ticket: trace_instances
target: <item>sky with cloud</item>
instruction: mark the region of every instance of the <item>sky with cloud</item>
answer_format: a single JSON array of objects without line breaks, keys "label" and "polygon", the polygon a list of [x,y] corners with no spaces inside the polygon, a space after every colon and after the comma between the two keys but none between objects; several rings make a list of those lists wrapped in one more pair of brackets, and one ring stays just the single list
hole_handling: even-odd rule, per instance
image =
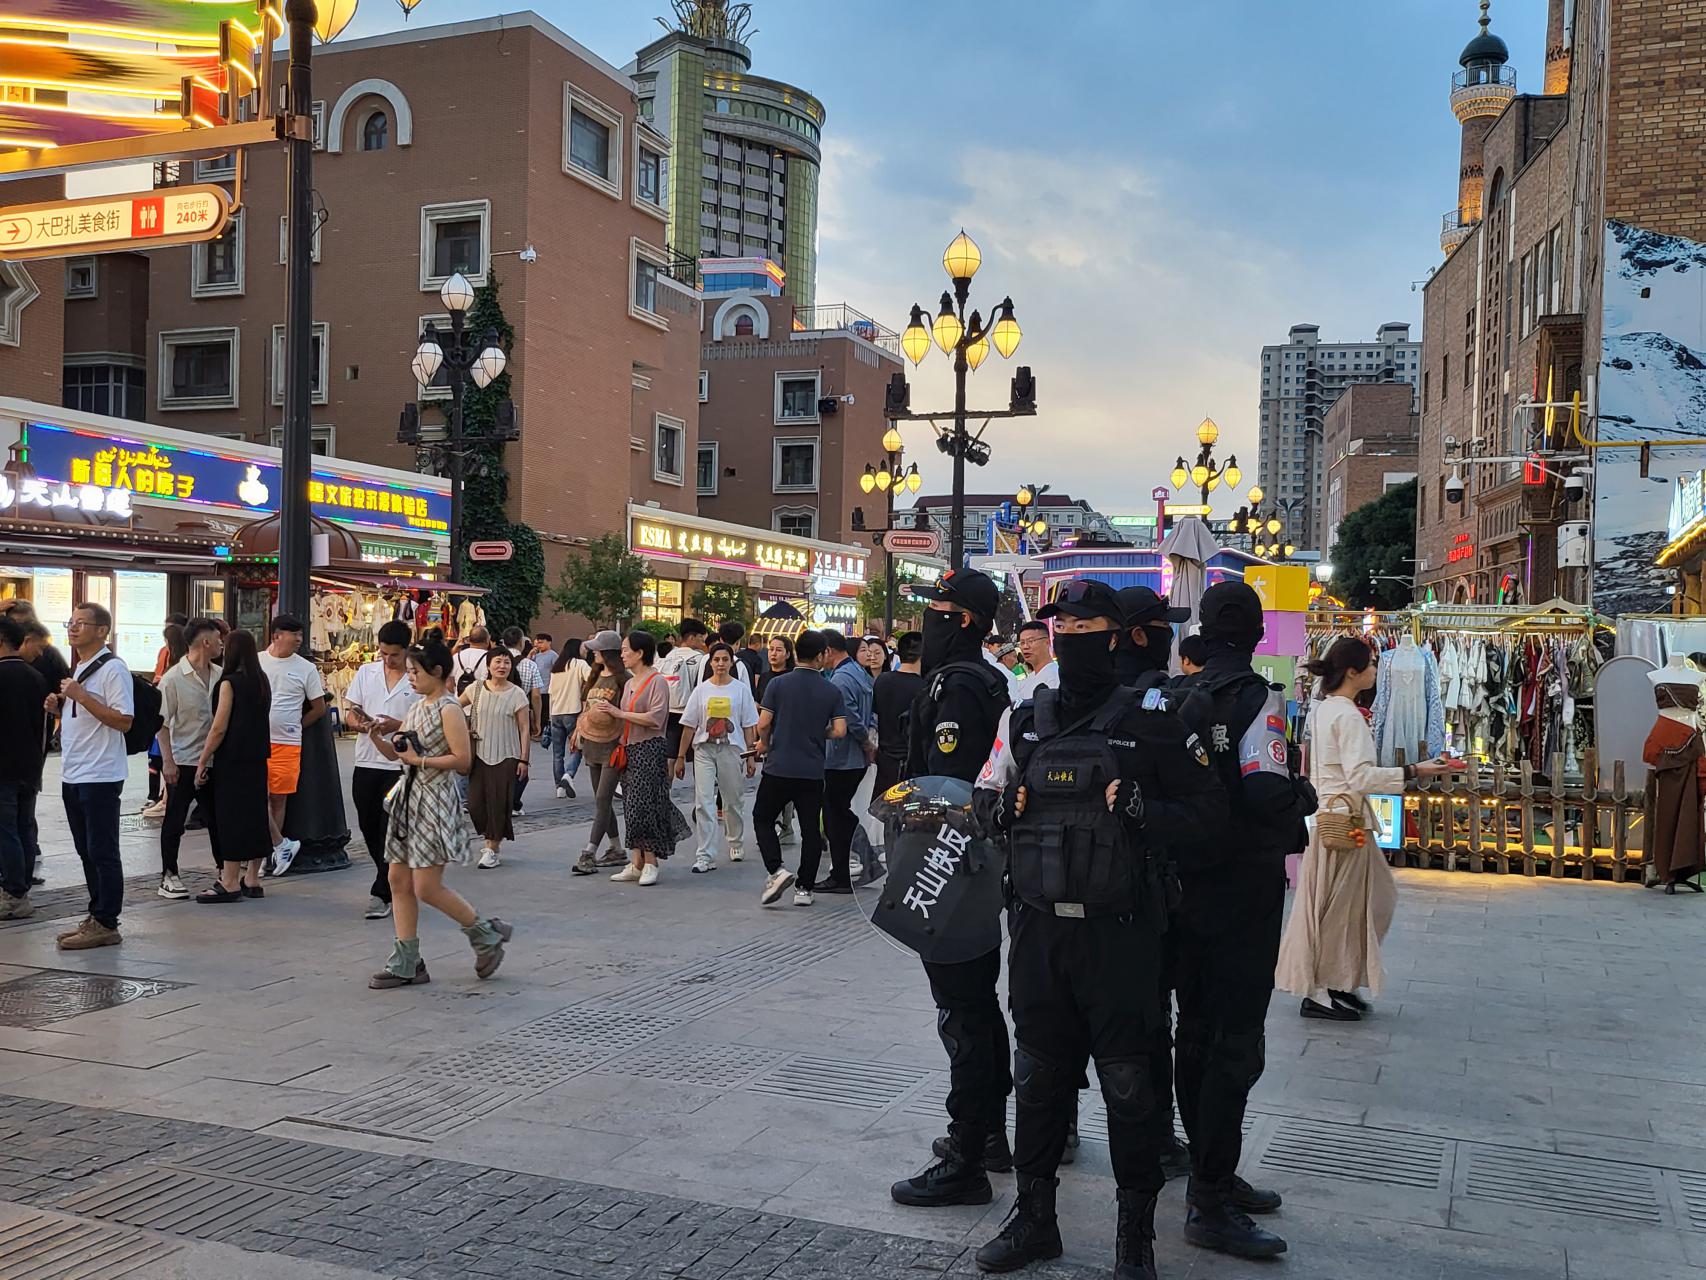
[{"label": "sky with cloud", "polygon": [[[1459,133],[1447,100],[1458,53],[1477,28],[1473,0],[1047,0],[754,0],[753,71],[805,86],[826,103],[818,301],[842,301],[899,329],[915,301],[930,307],[946,284],[940,253],[961,225],[981,244],[985,263],[972,288],[974,305],[1012,295],[1026,338],[1011,363],[993,355],[972,380],[972,405],[1004,406],[1013,364],[1030,364],[1039,384],[1039,417],[990,425],[993,461],[969,477],[972,490],[1006,491],[1025,480],[1088,499],[1105,512],[1142,511],[1205,415],[1222,425],[1222,452],[1237,453],[1254,480],[1260,346],[1309,321],[1330,341],[1371,340],[1382,321],[1409,321],[1420,336],[1421,294],[1410,287],[1439,263],[1439,217],[1454,205]],[[537,0],[540,14],[619,67],[656,36],[665,0]],[[1509,43],[1522,90],[1538,92],[1543,58],[1546,0],[1494,0],[1493,29]],[[949,364],[937,351],[911,374],[916,409],[952,405]],[[408,25],[449,22],[504,11],[484,0],[421,0]],[[907,433],[929,489],[947,488],[948,466],[921,423]],[[347,37],[404,27],[399,6],[366,0]]]}]

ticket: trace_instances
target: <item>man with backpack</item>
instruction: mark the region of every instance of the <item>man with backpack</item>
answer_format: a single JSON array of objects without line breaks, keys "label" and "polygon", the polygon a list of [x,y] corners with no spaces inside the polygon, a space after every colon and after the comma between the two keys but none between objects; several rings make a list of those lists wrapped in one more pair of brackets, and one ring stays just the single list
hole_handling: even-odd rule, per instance
[{"label": "man with backpack", "polygon": [[[90,898],[88,916],[75,928],[58,936],[61,950],[89,949],[120,944],[119,919],[123,903],[124,877],[119,848],[120,798],[128,770],[126,737],[137,715],[132,673],[107,644],[112,626],[111,613],[98,603],[84,602],[75,608],[66,628],[73,651],[73,673],[43,702],[47,712],[61,716],[62,796],[75,848],[83,865]],[[156,705],[150,737],[160,724]]]}]

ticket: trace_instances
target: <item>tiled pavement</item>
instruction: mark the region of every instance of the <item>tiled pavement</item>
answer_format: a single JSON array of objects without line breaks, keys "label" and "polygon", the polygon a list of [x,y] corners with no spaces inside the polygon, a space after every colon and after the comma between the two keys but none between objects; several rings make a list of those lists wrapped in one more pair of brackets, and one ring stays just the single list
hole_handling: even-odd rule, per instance
[{"label": "tiled pavement", "polygon": [[[72,1276],[438,1277],[907,1277],[960,1274],[1009,1207],[1010,1177],[990,1207],[904,1212],[887,1201],[886,1183],[922,1162],[945,1084],[928,996],[915,964],[870,933],[850,902],[760,911],[756,860],[693,877],[677,858],[654,890],[565,875],[581,827],[527,832],[501,871],[454,875],[478,904],[518,923],[513,953],[497,981],[476,983],[461,936],[438,918],[424,928],[431,986],[373,994],[362,983],[387,950],[388,926],[360,920],[367,877],[361,871],[282,882],[263,900],[218,909],[134,898],[122,949],[60,955],[47,920],[0,926],[0,1280]],[[1386,992],[1372,1020],[1352,1028],[1302,1022],[1284,997],[1270,1014],[1268,1066],[1250,1120],[1246,1172],[1286,1193],[1287,1271],[1312,1277],[1706,1277],[1706,1014],[1694,1008],[1698,903],[1627,887],[1404,871]],[[1062,1180],[1068,1276],[1104,1275],[1111,1252],[1111,1187],[1099,1103],[1086,1100],[1084,1157]],[[1162,1206],[1164,1276],[1244,1276],[1273,1270],[1197,1253],[1177,1239],[1181,1189],[1174,1184]]]}]

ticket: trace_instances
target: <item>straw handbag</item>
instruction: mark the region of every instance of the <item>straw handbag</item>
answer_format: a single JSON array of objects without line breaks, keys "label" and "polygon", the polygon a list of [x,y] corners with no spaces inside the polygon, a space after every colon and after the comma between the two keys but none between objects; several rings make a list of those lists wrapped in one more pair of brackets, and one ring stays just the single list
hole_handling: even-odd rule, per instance
[{"label": "straw handbag", "polygon": [[1366,802],[1354,803],[1351,797],[1342,795],[1329,798],[1315,816],[1316,829],[1323,847],[1332,852],[1353,852],[1366,846],[1369,838],[1366,823]]}]

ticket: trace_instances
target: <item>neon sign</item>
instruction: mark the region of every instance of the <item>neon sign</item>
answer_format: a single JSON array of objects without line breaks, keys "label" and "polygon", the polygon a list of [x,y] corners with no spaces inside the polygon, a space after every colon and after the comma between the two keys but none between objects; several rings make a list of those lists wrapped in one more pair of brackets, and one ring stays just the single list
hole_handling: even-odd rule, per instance
[{"label": "neon sign", "polygon": [[1459,533],[1455,538],[1452,545],[1446,553],[1446,559],[1448,563],[1454,563],[1474,559],[1476,549],[1468,533]]},{"label": "neon sign", "polygon": [[21,479],[15,489],[10,476],[0,471],[0,510],[16,506],[20,516],[28,514],[26,508],[60,512],[79,512],[128,520],[133,514],[131,503],[132,493],[128,489],[87,483],[76,485],[63,482],[55,483],[35,477]]},{"label": "neon sign", "polygon": [[813,549],[773,539],[749,539],[721,532],[697,529],[690,525],[635,516],[630,521],[630,547],[637,552],[708,560],[780,573],[807,574],[812,568]]}]

